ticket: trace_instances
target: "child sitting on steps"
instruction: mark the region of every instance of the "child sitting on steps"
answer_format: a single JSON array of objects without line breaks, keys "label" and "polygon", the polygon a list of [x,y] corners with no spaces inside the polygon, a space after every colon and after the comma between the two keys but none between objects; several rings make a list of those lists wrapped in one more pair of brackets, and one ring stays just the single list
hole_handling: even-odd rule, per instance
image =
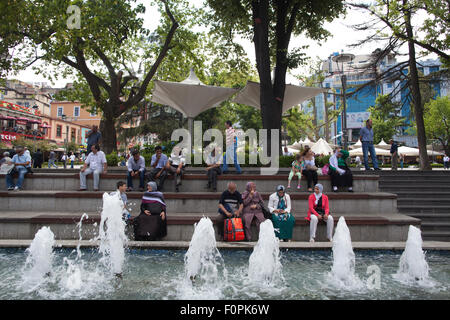
[{"label": "child sitting on steps", "polygon": [[296,154],[295,160],[293,161],[291,166],[292,166],[288,179],[288,184],[287,188],[290,188],[290,184],[292,179],[294,176],[295,175],[297,175],[298,179],[298,184],[297,189],[300,189],[301,187],[301,180],[302,172],[304,168],[304,163],[303,158],[300,154]]}]

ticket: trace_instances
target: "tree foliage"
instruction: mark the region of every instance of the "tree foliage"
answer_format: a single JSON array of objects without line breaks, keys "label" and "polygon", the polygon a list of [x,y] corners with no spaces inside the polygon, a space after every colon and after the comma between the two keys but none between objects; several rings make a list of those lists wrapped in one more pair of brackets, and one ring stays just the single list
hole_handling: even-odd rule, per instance
[{"label": "tree foliage", "polygon": [[445,150],[446,154],[450,154],[450,99],[447,95],[442,97],[438,97],[434,100],[429,101],[425,106],[425,114],[424,119],[428,138],[433,139],[437,139],[441,143],[444,150]]}]

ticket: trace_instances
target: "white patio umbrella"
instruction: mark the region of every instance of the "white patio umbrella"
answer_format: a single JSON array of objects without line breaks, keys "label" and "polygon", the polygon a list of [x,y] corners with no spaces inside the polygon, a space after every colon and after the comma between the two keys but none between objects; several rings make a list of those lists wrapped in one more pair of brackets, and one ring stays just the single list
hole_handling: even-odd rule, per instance
[{"label": "white patio umbrella", "polygon": [[288,147],[299,150],[304,147],[308,145],[308,146],[312,146],[310,145],[315,144],[307,137],[303,140],[301,140],[297,142],[293,142],[295,143],[289,146]]},{"label": "white patio umbrella", "polygon": [[390,149],[391,146],[388,144],[382,139],[379,144],[376,145],[377,148],[388,149]]},{"label": "white patio umbrella", "polygon": [[311,146],[311,150],[316,154],[323,154],[328,155],[333,153],[333,149],[331,147],[324,139],[320,138],[315,144]]},{"label": "white patio umbrella", "polygon": [[193,69],[191,69],[189,77],[181,82],[173,82],[157,80],[155,82],[155,86],[152,93],[152,97],[151,101],[172,107],[180,112],[188,118],[188,125],[192,138],[193,130],[193,118],[205,110],[215,107],[239,90],[236,89],[206,85],[201,82],[196,75]]},{"label": "white patio umbrella", "polygon": [[[375,148],[375,152],[377,156],[390,156],[390,151],[388,150],[377,148]],[[349,152],[350,156],[361,156],[363,155],[363,151],[362,148],[357,148],[350,151]]]},{"label": "white patio umbrella", "polygon": [[351,149],[361,148],[362,146],[361,140],[359,138],[358,141],[354,144],[348,147]]},{"label": "white patio umbrella", "polygon": [[410,156],[419,156],[419,149],[415,148],[413,148],[405,146],[402,146],[398,148],[398,153],[399,155]]},{"label": "white patio umbrella", "polygon": [[[286,84],[282,111],[283,113],[293,107],[298,105],[307,100],[319,94],[327,91],[327,88],[304,87],[288,84]],[[232,101],[238,103],[254,107],[260,109],[260,84],[256,82],[251,81],[247,81],[246,85],[236,96]]]}]

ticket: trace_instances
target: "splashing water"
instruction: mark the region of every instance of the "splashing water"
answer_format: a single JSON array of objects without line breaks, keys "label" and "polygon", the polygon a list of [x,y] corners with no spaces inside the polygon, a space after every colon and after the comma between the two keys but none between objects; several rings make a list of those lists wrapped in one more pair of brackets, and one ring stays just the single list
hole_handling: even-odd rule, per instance
[{"label": "splashing water", "polygon": [[30,246],[26,251],[28,254],[23,271],[22,283],[24,288],[29,291],[32,291],[41,285],[50,274],[52,270],[53,254],[53,247],[55,243],[54,235],[50,228],[43,226],[36,234]]},{"label": "splashing water", "polygon": [[128,240],[125,233],[125,223],[122,218],[122,214],[124,209],[124,204],[118,193],[111,194],[110,196],[106,191],[103,195],[103,208],[101,216],[99,235],[100,242],[99,251],[103,256],[102,261],[114,275],[121,275],[122,273],[125,256],[124,246],[125,246]]},{"label": "splashing water", "polygon": [[248,277],[250,281],[256,284],[261,284],[264,286],[274,286],[284,281],[282,273],[282,266],[280,261],[279,240],[275,235],[273,225],[270,220],[266,220],[260,224],[260,232],[258,241],[254,248],[249,260]]},{"label": "splashing water", "polygon": [[333,245],[332,249],[333,253],[333,265],[330,273],[328,273],[328,280],[332,285],[341,289],[348,290],[361,289],[364,285],[362,281],[355,274],[355,255],[353,251],[351,240],[350,232],[343,216],[341,216],[338,222],[333,240]]},{"label": "splashing water", "polygon": [[[208,217],[204,217],[195,225],[195,229],[190,243],[189,248],[184,257],[185,268],[183,284],[179,289],[179,296],[183,299],[218,299],[221,295],[221,287],[220,268],[224,263],[221,255],[216,247],[215,232],[212,222]],[[226,280],[227,275],[225,267],[223,270],[223,276]]]},{"label": "splashing water", "polygon": [[428,264],[425,258],[425,254],[422,249],[422,238],[420,229],[419,229],[411,225],[409,227],[408,236],[404,251],[401,256],[397,273],[393,275],[393,278],[398,281],[407,284],[417,284],[420,286],[431,287],[437,285],[433,280],[429,278],[429,269]]}]

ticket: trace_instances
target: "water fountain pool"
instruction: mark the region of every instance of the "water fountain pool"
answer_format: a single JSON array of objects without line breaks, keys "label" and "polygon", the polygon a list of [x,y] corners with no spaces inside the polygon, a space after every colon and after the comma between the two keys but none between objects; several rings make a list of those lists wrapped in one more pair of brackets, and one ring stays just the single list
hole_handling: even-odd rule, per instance
[{"label": "water fountain pool", "polygon": [[[259,239],[252,252],[243,250],[217,250],[212,221],[208,218],[202,218],[197,225],[188,250],[158,250],[126,248],[126,239],[121,219],[120,200],[105,194],[100,236],[100,248],[70,250],[54,247],[54,236],[49,228],[44,227],[37,233],[29,249],[0,249],[0,299],[171,299],[218,299],[222,300],[269,299],[284,300],[313,299],[450,299],[450,251],[439,251],[423,252],[420,231],[412,226],[404,252],[396,251],[353,250],[349,231],[344,218],[340,219],[334,237],[333,250],[281,250],[270,220],[261,224]],[[371,285],[374,275],[377,280],[378,286]],[[82,228],[83,215],[77,227]],[[372,274],[373,269],[379,274]]]}]

